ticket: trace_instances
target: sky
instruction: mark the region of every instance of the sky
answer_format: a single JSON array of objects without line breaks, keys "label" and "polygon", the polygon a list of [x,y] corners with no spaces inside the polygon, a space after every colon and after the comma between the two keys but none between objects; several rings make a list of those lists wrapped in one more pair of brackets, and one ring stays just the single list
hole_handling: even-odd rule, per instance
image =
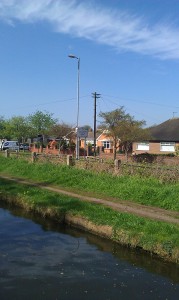
[{"label": "sky", "polygon": [[137,120],[146,120],[146,127],[158,124],[174,117],[179,117],[179,17],[179,0],[25,0],[0,0],[0,115],[6,119],[16,116],[27,116],[38,111],[51,113],[61,124],[63,122],[76,127],[78,103],[77,93],[78,81],[78,59],[69,58],[70,53],[80,58],[79,79],[79,126],[87,125],[94,126],[94,100],[92,93],[96,92],[101,95],[97,100],[97,126],[100,122],[99,113],[112,111],[123,106],[126,112],[133,116]]}]

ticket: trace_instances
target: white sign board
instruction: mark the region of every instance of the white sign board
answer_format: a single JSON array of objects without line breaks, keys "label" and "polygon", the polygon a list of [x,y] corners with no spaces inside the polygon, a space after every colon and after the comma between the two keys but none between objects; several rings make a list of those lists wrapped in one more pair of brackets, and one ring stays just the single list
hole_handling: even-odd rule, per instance
[{"label": "white sign board", "polygon": [[87,130],[83,128],[78,128],[77,131],[77,137],[82,138],[87,138],[88,134],[88,130]]}]

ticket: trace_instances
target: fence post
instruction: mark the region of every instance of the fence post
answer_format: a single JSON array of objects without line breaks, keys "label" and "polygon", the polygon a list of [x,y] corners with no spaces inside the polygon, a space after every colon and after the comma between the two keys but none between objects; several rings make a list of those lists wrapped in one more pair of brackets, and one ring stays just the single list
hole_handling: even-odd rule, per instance
[{"label": "fence post", "polygon": [[7,150],[5,150],[5,156],[6,158],[10,157],[10,152],[7,148]]},{"label": "fence post", "polygon": [[72,155],[67,155],[67,165],[69,166],[73,166],[73,160]]},{"label": "fence post", "polygon": [[37,160],[37,156],[36,152],[32,152],[32,162],[35,162]]},{"label": "fence post", "polygon": [[117,159],[115,159],[114,164],[115,171],[119,170],[121,164],[121,160]]}]

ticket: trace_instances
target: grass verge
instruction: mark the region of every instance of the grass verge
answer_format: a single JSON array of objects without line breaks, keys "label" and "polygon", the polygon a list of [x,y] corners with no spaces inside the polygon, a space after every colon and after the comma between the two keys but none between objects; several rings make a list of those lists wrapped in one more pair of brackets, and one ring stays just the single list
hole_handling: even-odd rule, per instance
[{"label": "grass verge", "polygon": [[26,178],[31,180],[69,189],[79,193],[84,192],[97,197],[107,198],[108,197],[114,197],[116,202],[118,199],[127,200],[146,205],[153,206],[176,211],[179,211],[179,183],[164,183],[153,177],[145,178],[145,176],[116,176],[104,173],[98,174],[88,170],[80,170],[76,168],[62,165],[57,165],[49,163],[31,163],[22,159],[12,158],[5,158],[0,155],[0,173],[9,174],[13,176]]},{"label": "grass verge", "polygon": [[79,221],[80,220],[81,228],[89,230],[89,222],[90,224],[90,231],[97,234],[101,232],[101,228],[104,228],[104,231],[110,233],[105,235],[112,240],[132,247],[140,247],[147,251],[158,255],[166,260],[178,263],[179,261],[179,226],[150,220],[125,213],[116,212],[111,209],[95,204],[85,202],[69,197],[33,187],[8,181],[9,180],[0,179],[0,199],[13,203],[22,207],[27,210],[31,210],[39,213],[44,217],[48,216],[61,222],[68,220],[69,216]]}]

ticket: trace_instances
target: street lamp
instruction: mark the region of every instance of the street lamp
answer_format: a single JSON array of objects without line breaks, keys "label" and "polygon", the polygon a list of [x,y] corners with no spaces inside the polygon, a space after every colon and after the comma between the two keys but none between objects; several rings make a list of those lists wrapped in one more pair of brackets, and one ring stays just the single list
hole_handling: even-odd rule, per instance
[{"label": "street lamp", "polygon": [[78,135],[79,119],[79,92],[80,76],[80,58],[72,54],[68,55],[69,58],[77,59],[78,63],[78,67],[77,80],[77,118],[76,133],[76,159],[79,159],[79,139]]}]

